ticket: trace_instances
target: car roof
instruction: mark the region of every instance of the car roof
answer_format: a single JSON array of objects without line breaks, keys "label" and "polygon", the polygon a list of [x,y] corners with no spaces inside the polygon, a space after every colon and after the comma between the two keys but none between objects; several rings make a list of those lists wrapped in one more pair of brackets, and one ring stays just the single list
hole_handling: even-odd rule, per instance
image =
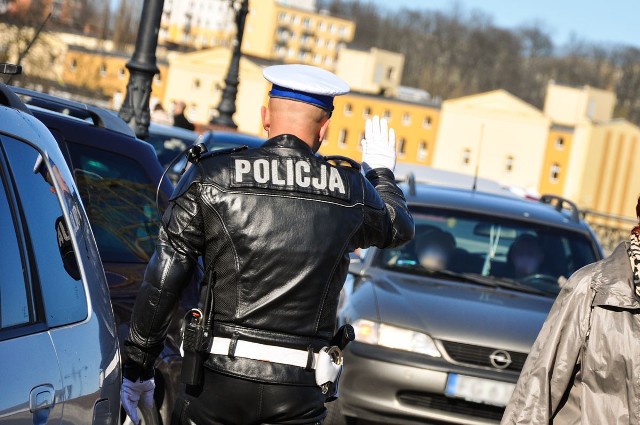
[{"label": "car roof", "polygon": [[476,190],[427,184],[418,184],[400,183],[409,205],[418,206],[423,206],[466,211],[472,211],[515,220],[532,222],[559,227],[576,231],[583,233],[588,232],[587,226],[580,218],[578,209],[571,201],[557,196],[547,195],[542,197],[539,201]]},{"label": "car roof", "polygon": [[31,110],[41,109],[78,119],[92,125],[135,137],[135,133],[131,127],[114,112],[106,109],[100,108],[96,106],[67,99],[20,87],[11,86],[11,88]]},{"label": "car roof", "polygon": [[41,149],[46,152],[57,152],[59,148],[55,140],[50,134],[44,124],[31,114],[15,108],[11,106],[5,106],[0,104],[0,113],[2,116],[2,125],[0,132],[1,133],[27,140],[35,144]]},{"label": "car roof", "polygon": [[165,136],[169,136],[179,138],[185,140],[191,140],[195,141],[199,136],[199,133],[194,131],[179,127],[162,124],[155,123],[151,122],[149,126],[149,130],[150,134],[152,133],[161,134]]}]

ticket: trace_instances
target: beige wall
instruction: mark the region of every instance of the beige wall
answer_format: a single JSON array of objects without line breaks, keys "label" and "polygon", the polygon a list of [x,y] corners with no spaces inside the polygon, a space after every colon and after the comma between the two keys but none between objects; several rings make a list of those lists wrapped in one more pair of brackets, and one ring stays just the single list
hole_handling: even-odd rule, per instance
[{"label": "beige wall", "polygon": [[[507,185],[514,185],[532,191],[537,191],[539,187],[540,173],[544,159],[550,121],[541,112],[512,95],[502,90],[443,102],[434,158],[432,167],[468,174],[474,174],[478,165],[478,176],[495,180]],[[511,170],[507,169],[510,162]]]},{"label": "beige wall", "polygon": [[544,114],[554,122],[561,125],[574,126],[586,119],[596,122],[602,122],[609,121],[612,117],[616,101],[615,94],[610,91],[602,90],[587,86],[579,87],[572,87],[548,82],[544,108]]},{"label": "beige wall", "polygon": [[[210,121],[212,111],[217,110],[225,84],[224,80],[227,75],[231,53],[227,48],[216,48],[192,53],[176,54],[169,59],[170,67],[163,104],[168,105],[178,100],[184,100],[188,106],[186,114],[194,123],[206,124]],[[267,83],[262,74],[262,69],[248,59],[242,57],[240,64],[238,92],[236,98],[236,113],[233,117],[239,131],[254,134],[262,134],[262,128],[260,122],[260,108],[264,103],[267,90]]]},{"label": "beige wall", "polygon": [[640,128],[624,120],[615,120],[605,124],[594,126],[591,131],[587,140],[580,186],[575,197],[576,203],[582,208],[595,210],[602,213],[635,218],[635,207],[637,198],[640,193],[640,168],[636,165],[640,163]]},{"label": "beige wall", "polygon": [[383,91],[389,95],[395,94],[400,84],[404,65],[404,56],[405,55],[375,48],[373,48],[368,51],[364,51],[349,49],[341,49],[335,72],[335,73],[346,81],[350,86],[352,90],[357,91],[374,94],[379,94]]}]

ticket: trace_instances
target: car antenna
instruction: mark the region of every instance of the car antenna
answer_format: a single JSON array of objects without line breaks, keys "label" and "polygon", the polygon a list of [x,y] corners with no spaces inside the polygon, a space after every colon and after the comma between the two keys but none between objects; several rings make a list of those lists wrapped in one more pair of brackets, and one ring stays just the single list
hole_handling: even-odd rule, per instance
[{"label": "car antenna", "polygon": [[480,137],[476,165],[474,173],[473,180],[472,191],[476,191],[477,187],[478,174],[479,170],[480,157],[481,153],[483,137],[484,127],[484,123],[482,123],[480,129]]},{"label": "car antenna", "polygon": [[[21,67],[21,62],[23,58],[27,55],[30,49],[39,36],[43,28],[49,19],[51,18],[52,14],[50,11],[38,28],[32,39],[26,47],[24,51],[20,53],[16,65]],[[9,85],[14,74],[12,74],[7,78],[6,84]]]}]

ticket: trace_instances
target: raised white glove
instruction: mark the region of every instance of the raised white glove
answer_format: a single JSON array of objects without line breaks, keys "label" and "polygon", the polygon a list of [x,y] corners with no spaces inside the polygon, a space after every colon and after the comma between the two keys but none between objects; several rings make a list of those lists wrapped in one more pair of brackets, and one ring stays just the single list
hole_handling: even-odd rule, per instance
[{"label": "raised white glove", "polygon": [[388,128],[388,124],[386,119],[380,119],[377,115],[372,118],[367,118],[365,125],[365,138],[362,142],[363,153],[362,158],[362,162],[363,170],[365,174],[372,169],[377,168],[387,168],[394,172],[396,160],[396,145],[395,132],[392,128]]},{"label": "raised white glove", "polygon": [[154,377],[148,380],[132,382],[126,378],[123,378],[121,389],[121,403],[126,413],[131,419],[134,425],[138,425],[140,421],[137,409],[139,402],[142,407],[151,408],[153,405],[153,397],[155,386]]}]

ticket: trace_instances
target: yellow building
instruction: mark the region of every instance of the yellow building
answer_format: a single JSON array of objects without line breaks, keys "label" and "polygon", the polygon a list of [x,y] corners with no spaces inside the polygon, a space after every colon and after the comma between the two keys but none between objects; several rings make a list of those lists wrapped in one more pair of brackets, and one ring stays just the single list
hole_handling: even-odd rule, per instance
[{"label": "yellow building", "polygon": [[539,192],[543,194],[551,194],[561,196],[565,195],[565,185],[569,172],[570,154],[572,150],[574,135],[574,127],[555,125],[552,124],[549,130],[545,155],[540,172],[540,177]]},{"label": "yellow building", "polygon": [[313,65],[333,70],[337,63],[339,51],[352,41],[355,34],[355,25],[352,21],[316,12],[307,8],[297,8],[277,0],[251,0],[249,13],[247,16],[242,48],[243,53],[264,59],[277,60],[286,63],[300,63]]},{"label": "yellow building", "polygon": [[[364,130],[365,117],[376,115],[387,117],[396,131],[399,156],[397,161],[429,165],[435,148],[436,135],[439,119],[439,105],[426,102],[415,102],[354,91],[335,99],[335,108],[330,126],[321,150],[324,155],[342,155],[360,159],[360,143]],[[231,52],[226,48],[217,48],[176,55],[169,58],[170,70],[168,74],[166,92],[162,101],[166,106],[177,100],[184,100],[188,105],[187,116],[194,123],[207,124],[217,113],[229,64]],[[239,132],[266,136],[261,124],[260,108],[267,103],[270,84],[262,75],[262,68],[274,63],[246,55],[240,59],[238,92],[236,98],[236,112],[233,117]],[[394,93],[396,88],[384,82]],[[366,61],[372,64],[387,62],[379,61]]]},{"label": "yellow building", "polygon": [[605,214],[634,218],[636,201],[640,192],[640,128],[623,119],[616,119],[606,123],[584,124],[577,132],[572,149],[568,183],[563,195],[573,200],[583,209],[590,210]]},{"label": "yellow building", "polygon": [[546,146],[550,125],[549,119],[543,115],[541,111],[502,89],[490,92],[443,101],[435,151],[432,167],[473,175],[494,180],[509,186],[514,186],[534,193],[538,191],[540,186],[540,172],[545,156]]},{"label": "yellow building", "polygon": [[[104,96],[122,100],[129,80],[129,72],[125,65],[132,58],[128,54],[119,52],[97,51],[78,46],[69,46],[64,62],[64,69],[62,73],[62,78],[65,84],[94,91],[100,91]],[[158,60],[157,66],[161,72],[154,77],[152,84],[152,91],[150,103],[153,104],[164,97],[168,67],[166,62]],[[112,105],[116,110],[120,105]]]},{"label": "yellow building", "polygon": [[440,116],[439,106],[435,104],[410,102],[398,99],[371,95],[356,92],[352,92],[347,95],[336,97],[334,101],[335,108],[327,134],[319,152],[325,155],[343,155],[360,161],[362,155],[361,142],[364,136],[365,119],[376,115],[386,118],[395,131],[398,156],[396,161],[420,165],[431,165],[433,154],[436,150],[436,138]]}]

